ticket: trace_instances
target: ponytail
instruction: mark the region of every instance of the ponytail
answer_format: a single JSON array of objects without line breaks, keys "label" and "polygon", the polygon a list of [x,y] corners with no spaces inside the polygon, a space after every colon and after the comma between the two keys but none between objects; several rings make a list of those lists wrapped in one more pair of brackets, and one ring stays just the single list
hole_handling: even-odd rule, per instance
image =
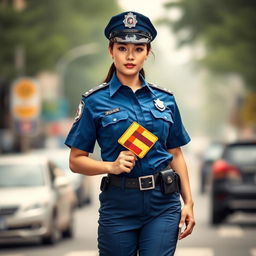
[{"label": "ponytail", "polygon": [[111,65],[107,75],[105,79],[104,78],[104,83],[108,83],[111,79],[116,70],[116,68],[113,62],[112,65]]}]

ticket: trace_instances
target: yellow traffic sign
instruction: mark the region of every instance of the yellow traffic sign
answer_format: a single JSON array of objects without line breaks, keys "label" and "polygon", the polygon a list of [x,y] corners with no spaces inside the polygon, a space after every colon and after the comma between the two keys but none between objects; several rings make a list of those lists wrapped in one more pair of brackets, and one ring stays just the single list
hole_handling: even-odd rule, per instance
[{"label": "yellow traffic sign", "polygon": [[38,118],[39,114],[40,114],[41,104],[39,89],[39,85],[37,83],[34,79],[28,77],[24,77],[19,79],[14,82],[12,86],[11,97],[11,111],[14,118],[20,120],[30,120]]},{"label": "yellow traffic sign", "polygon": [[23,99],[29,99],[34,96],[37,92],[37,88],[34,83],[31,79],[21,79],[16,85],[14,89],[15,94],[19,97]]}]

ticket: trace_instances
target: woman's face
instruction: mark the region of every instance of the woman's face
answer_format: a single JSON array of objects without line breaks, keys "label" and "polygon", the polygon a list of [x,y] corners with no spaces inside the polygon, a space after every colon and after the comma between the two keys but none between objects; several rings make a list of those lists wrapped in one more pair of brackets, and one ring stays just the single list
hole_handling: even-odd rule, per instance
[{"label": "woman's face", "polygon": [[137,75],[139,71],[143,68],[144,62],[147,59],[149,52],[146,44],[134,44],[130,43],[128,44],[118,43],[114,43],[113,48],[109,48],[110,55],[111,55],[115,65],[117,72],[121,73],[122,75],[129,76]]}]

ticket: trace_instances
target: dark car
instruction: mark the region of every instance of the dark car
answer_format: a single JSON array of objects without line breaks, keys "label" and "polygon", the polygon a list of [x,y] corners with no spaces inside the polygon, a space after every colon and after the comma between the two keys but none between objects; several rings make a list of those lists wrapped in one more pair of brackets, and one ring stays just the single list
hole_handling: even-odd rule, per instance
[{"label": "dark car", "polygon": [[256,212],[256,141],[244,141],[242,142],[231,143],[225,145],[221,159],[214,162],[212,166],[211,193],[211,224],[215,225],[221,223],[228,215],[237,211],[252,212]]},{"label": "dark car", "polygon": [[214,141],[210,143],[210,144],[207,148],[203,154],[201,159],[200,178],[200,192],[203,193],[205,192],[207,187],[209,186],[210,180],[211,168],[214,161],[220,158],[223,151],[223,148],[224,146],[222,142]]}]

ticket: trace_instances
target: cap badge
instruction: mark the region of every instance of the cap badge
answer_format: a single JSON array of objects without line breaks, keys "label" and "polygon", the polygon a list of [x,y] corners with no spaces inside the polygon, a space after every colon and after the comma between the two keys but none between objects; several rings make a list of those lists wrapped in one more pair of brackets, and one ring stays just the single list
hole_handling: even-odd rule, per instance
[{"label": "cap badge", "polygon": [[165,108],[164,102],[159,99],[155,99],[157,100],[154,100],[154,104],[157,109],[161,111],[164,111],[166,107]]},{"label": "cap badge", "polygon": [[125,16],[125,20],[124,18],[123,22],[125,26],[126,27],[131,28],[136,26],[137,22],[136,15],[135,15],[131,12],[130,12],[126,15]]}]

